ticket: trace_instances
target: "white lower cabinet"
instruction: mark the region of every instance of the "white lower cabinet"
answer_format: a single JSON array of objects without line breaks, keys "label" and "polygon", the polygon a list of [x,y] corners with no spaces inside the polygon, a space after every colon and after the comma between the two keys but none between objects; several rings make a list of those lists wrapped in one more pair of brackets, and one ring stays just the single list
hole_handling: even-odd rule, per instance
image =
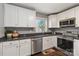
[{"label": "white lower cabinet", "polygon": [[2,43],[0,43],[0,56],[2,56]]},{"label": "white lower cabinet", "polygon": [[[25,39],[21,40],[19,41],[20,40],[16,41],[3,42],[3,56],[20,56],[18,55],[22,56],[26,56],[31,55],[31,39]],[[2,44],[0,44],[0,55],[2,55]]]},{"label": "white lower cabinet", "polygon": [[26,56],[31,55],[31,39],[23,39],[25,40],[20,40],[20,56]]},{"label": "white lower cabinet", "polygon": [[10,41],[8,42],[3,42],[3,56],[19,56],[19,41]]},{"label": "white lower cabinet", "polygon": [[49,40],[50,42],[49,37],[43,37],[43,50],[45,50],[49,48]]},{"label": "white lower cabinet", "polygon": [[79,40],[78,39],[74,39],[74,56],[79,56]]},{"label": "white lower cabinet", "polygon": [[52,45],[53,47],[57,47],[57,36],[52,36]]},{"label": "white lower cabinet", "polygon": [[49,36],[47,37],[43,37],[43,50],[49,49],[47,48],[57,47],[57,37],[55,36]]}]

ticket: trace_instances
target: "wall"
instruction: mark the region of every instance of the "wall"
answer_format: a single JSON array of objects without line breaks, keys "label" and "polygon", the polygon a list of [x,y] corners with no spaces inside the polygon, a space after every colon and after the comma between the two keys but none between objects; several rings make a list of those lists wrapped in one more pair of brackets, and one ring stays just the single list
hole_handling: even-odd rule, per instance
[{"label": "wall", "polygon": [[78,28],[74,27],[67,27],[65,28],[61,28],[51,29],[52,32],[56,32],[54,31],[58,32],[62,32],[71,31],[77,33],[75,34],[79,34],[79,26]]}]

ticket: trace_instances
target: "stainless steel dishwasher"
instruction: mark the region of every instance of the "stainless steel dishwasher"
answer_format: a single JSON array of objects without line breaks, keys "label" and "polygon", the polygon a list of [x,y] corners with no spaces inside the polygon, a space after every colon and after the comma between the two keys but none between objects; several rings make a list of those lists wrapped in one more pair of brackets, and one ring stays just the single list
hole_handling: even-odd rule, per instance
[{"label": "stainless steel dishwasher", "polygon": [[32,41],[32,54],[34,54],[42,51],[42,38],[38,38],[40,37],[36,38],[33,38]]}]

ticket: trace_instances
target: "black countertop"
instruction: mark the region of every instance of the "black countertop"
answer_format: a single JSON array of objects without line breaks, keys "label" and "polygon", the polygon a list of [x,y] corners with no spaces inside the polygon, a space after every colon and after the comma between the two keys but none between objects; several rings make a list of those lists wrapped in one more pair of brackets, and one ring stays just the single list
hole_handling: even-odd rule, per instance
[{"label": "black countertop", "polygon": [[[19,39],[14,39],[12,38],[8,39],[4,37],[2,38],[0,38],[0,42],[2,42],[13,41],[20,40],[27,39],[40,38],[50,36],[62,36],[64,35],[60,35],[52,34],[52,32],[47,32],[45,33],[36,33],[24,34],[19,34],[21,35],[17,38]],[[79,37],[76,37],[70,36],[71,37],[74,39],[75,39],[79,40]],[[68,36],[66,36],[66,37],[70,37]]]},{"label": "black countertop", "polygon": [[50,36],[53,36],[52,32],[47,32],[49,33],[45,32],[47,33],[36,33],[24,34],[19,34],[21,35],[17,38],[19,39],[15,39],[11,38],[9,39],[5,37],[1,38],[0,37],[0,42],[4,42],[11,41],[21,40],[26,39],[39,38]]}]

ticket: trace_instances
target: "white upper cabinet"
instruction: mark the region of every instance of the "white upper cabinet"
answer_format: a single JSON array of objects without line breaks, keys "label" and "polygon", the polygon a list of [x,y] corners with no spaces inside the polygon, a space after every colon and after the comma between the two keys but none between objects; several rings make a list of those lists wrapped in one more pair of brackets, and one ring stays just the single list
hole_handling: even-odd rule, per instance
[{"label": "white upper cabinet", "polygon": [[4,26],[7,27],[35,27],[35,23],[36,11],[31,10],[24,8],[19,7],[7,4],[4,5],[5,10],[4,15]]},{"label": "white upper cabinet", "polygon": [[27,12],[28,18],[27,16],[28,20],[27,23],[28,21],[28,27],[35,27],[35,22],[36,16],[36,12],[32,10],[27,10]]},{"label": "white upper cabinet", "polygon": [[59,23],[61,20],[65,20],[70,18],[75,17],[75,9],[73,8],[71,9],[70,9],[66,11],[60,13],[56,15],[51,15],[48,17],[49,21],[49,28],[52,28],[50,27],[55,28],[57,27],[58,28],[59,27]]},{"label": "white upper cabinet", "polygon": [[64,20],[65,18],[65,13],[63,12],[58,14],[57,15],[57,19],[60,20]]},{"label": "white upper cabinet", "polygon": [[75,7],[75,15],[76,19],[75,24],[76,27],[79,27],[79,6]]},{"label": "white upper cabinet", "polygon": [[30,10],[29,18],[28,22],[29,20],[29,25],[27,26],[32,27],[36,27],[36,11],[34,11]]},{"label": "white upper cabinet", "polygon": [[8,4],[4,4],[4,26],[7,27],[16,27],[17,25],[18,16],[17,12],[17,8],[18,7],[14,6]]},{"label": "white upper cabinet", "polygon": [[35,27],[34,23],[35,24],[34,22],[35,20],[36,15],[35,17],[36,13],[37,12],[27,9],[18,7],[18,11],[19,15],[18,13],[19,17],[19,21],[17,22],[19,22],[18,26],[21,27]]},{"label": "white upper cabinet", "polygon": [[57,15],[52,15],[48,16],[48,18],[49,22],[48,20],[49,24],[48,22],[49,25],[49,28],[58,28],[59,27],[59,23],[57,17]]},{"label": "white upper cabinet", "polygon": [[59,22],[63,20],[64,20],[75,17],[75,9],[73,8],[71,9],[70,9],[66,11],[62,12],[58,14],[57,15],[58,25],[60,28]]},{"label": "white upper cabinet", "polygon": [[18,26],[21,27],[27,27],[28,25],[28,14],[27,9],[22,8],[18,7],[18,14],[19,16],[18,20],[19,18],[18,22]]},{"label": "white upper cabinet", "polygon": [[74,17],[75,17],[75,9],[73,8],[71,9],[70,9],[66,11],[62,12],[57,15],[58,19],[59,20],[63,20],[68,19]]},{"label": "white upper cabinet", "polygon": [[74,14],[75,10],[73,7],[72,9],[70,9],[64,12],[64,15],[65,19],[69,19],[70,18],[75,17],[75,12]]},{"label": "white upper cabinet", "polygon": [[75,21],[75,26],[78,27],[79,27],[79,6],[76,7],[71,9],[70,9],[64,12],[64,18],[66,19],[74,17],[76,18]]}]

